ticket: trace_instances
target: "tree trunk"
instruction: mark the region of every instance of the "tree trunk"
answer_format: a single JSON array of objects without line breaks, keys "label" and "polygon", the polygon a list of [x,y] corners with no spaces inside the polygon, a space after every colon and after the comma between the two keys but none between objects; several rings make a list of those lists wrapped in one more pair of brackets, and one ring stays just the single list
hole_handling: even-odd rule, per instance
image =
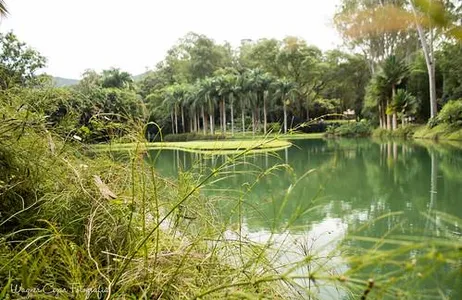
[{"label": "tree trunk", "polygon": [[384,127],[383,128],[383,123],[382,112],[381,106],[379,103],[378,108],[379,124],[379,126],[382,130]]},{"label": "tree trunk", "polygon": [[226,113],[226,104],[224,100],[223,98],[223,130],[226,135],[227,128]]},{"label": "tree trunk", "polygon": [[213,118],[212,114],[209,114],[210,126],[210,131],[213,136],[214,133],[214,125]]},{"label": "tree trunk", "polygon": [[198,132],[198,121],[197,110],[194,111],[193,120],[193,128],[194,132]]},{"label": "tree trunk", "polygon": [[[389,114],[385,111],[386,117],[386,128],[387,130],[391,130],[391,115]],[[389,101],[387,101],[386,111],[387,110],[388,110],[389,105],[390,105]]]},{"label": "tree trunk", "polygon": [[253,109],[252,112],[252,127],[253,135],[255,135],[255,130],[256,132],[255,127],[256,127],[255,112],[256,109]]},{"label": "tree trunk", "polygon": [[397,113],[395,112],[393,112],[392,119],[392,130],[396,130],[397,128]]},{"label": "tree trunk", "polygon": [[178,130],[178,114],[177,107],[175,104],[174,110],[175,126],[175,130],[177,135],[179,131]]},{"label": "tree trunk", "polygon": [[261,111],[259,107],[256,107],[256,113],[255,111],[256,119],[256,132],[258,132],[260,127],[261,121]]},{"label": "tree trunk", "polygon": [[234,104],[234,101],[231,101],[230,105],[231,121],[231,133],[233,137],[234,135],[234,106],[233,108]]},{"label": "tree trunk", "polygon": [[383,126],[383,129],[388,129],[387,126],[387,115],[386,110],[382,109]]},{"label": "tree trunk", "polygon": [[201,110],[202,119],[203,127],[203,133],[205,136],[207,129],[207,125],[204,111],[204,107],[202,105]]},{"label": "tree trunk", "polygon": [[263,115],[264,121],[263,119],[264,127],[264,133],[266,136],[267,132],[267,114],[266,103],[266,99],[267,97],[265,92],[264,91],[263,100]]},{"label": "tree trunk", "polygon": [[174,118],[174,116],[173,111],[171,114],[171,119],[172,129],[172,133],[175,134]]},{"label": "tree trunk", "polygon": [[204,132],[207,133],[209,129],[210,125],[208,120],[209,120],[208,114],[206,112],[203,120],[204,128]]},{"label": "tree trunk", "polygon": [[286,102],[287,101],[283,100],[283,106],[284,122],[284,134],[288,133],[287,132],[287,109]]},{"label": "tree trunk", "polygon": [[[397,117],[396,108],[397,107],[393,108],[392,123],[392,130],[396,130],[397,128]],[[392,88],[392,101],[394,101],[396,96],[396,87],[393,83]]]},{"label": "tree trunk", "polygon": [[245,107],[244,103],[242,103],[241,112],[242,128],[243,135],[245,135],[245,112],[244,114]]},{"label": "tree trunk", "polygon": [[212,135],[215,134],[215,117],[212,112],[210,115],[209,113],[210,123],[210,132]]},{"label": "tree trunk", "polygon": [[220,128],[222,134],[224,129],[223,122],[223,109],[224,103],[223,99],[221,100],[220,101],[219,111],[220,119]]},{"label": "tree trunk", "polygon": [[436,83],[435,72],[435,58],[433,54],[433,30],[434,29],[430,28],[430,43],[428,43],[424,32],[422,27],[418,20],[416,11],[412,1],[410,1],[411,6],[415,17],[415,22],[417,30],[426,62],[427,70],[429,81],[430,103],[430,118],[436,117],[437,113]]},{"label": "tree trunk", "polygon": [[181,117],[182,127],[182,131],[184,134],[185,130],[185,124],[184,111],[183,106],[180,106]]}]

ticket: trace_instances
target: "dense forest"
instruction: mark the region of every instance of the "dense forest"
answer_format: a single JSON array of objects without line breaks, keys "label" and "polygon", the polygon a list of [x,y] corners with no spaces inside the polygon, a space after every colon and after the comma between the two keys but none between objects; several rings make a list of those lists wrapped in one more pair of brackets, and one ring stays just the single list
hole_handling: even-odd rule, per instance
[{"label": "dense forest", "polygon": [[[369,13],[368,1],[345,1],[343,8],[335,17],[336,25],[345,38],[345,42],[353,51],[330,50],[324,52],[300,38],[289,36],[282,40],[273,39],[245,40],[236,48],[227,43],[221,44],[201,34],[189,33],[178,41],[168,52],[165,58],[135,82],[131,74],[115,68],[98,73],[88,69],[78,84],[71,87],[54,87],[52,79],[44,75],[36,76],[36,71],[45,66],[45,58],[24,44],[12,33],[1,34],[1,86],[3,91],[15,91],[12,87],[19,85],[27,88],[22,93],[41,92],[46,94],[46,109],[51,124],[61,124],[66,132],[72,131],[84,140],[96,142],[106,140],[111,136],[123,136],[127,122],[150,122],[150,136],[162,127],[164,134],[194,132],[205,134],[244,132],[248,131],[265,133],[280,130],[285,133],[292,128],[311,131],[298,125],[319,117],[337,119],[344,115],[358,120],[367,119],[374,125],[389,129],[396,129],[399,122],[403,126],[410,122],[425,123],[448,102],[462,98],[462,46],[458,40],[446,34],[436,25],[421,35],[432,39],[426,45],[432,55],[429,59],[423,50],[417,29],[405,25],[390,33],[386,27],[380,31],[380,18],[373,29],[379,34],[371,35],[368,23],[358,24],[361,14]],[[454,6],[446,6],[446,12],[456,19],[459,9]],[[404,3],[392,3],[382,8],[388,13]],[[391,19],[387,24],[400,21]],[[431,66],[429,77],[428,62]]]}]

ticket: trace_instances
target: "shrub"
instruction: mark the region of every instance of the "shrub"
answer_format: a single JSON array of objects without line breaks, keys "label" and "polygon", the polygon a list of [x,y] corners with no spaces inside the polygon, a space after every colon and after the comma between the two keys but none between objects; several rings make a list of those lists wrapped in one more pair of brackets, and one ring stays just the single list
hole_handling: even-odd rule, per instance
[{"label": "shrub", "polygon": [[329,126],[328,127],[326,131],[327,135],[340,136],[353,137],[357,137],[368,136],[371,134],[372,130],[371,126],[369,122],[365,120],[361,120],[360,122],[355,122],[343,124],[339,127]]},{"label": "shrub", "polygon": [[430,128],[432,128],[436,126],[440,123],[440,121],[438,117],[433,117],[428,120],[427,125]]},{"label": "shrub", "polygon": [[169,134],[163,137],[163,141],[168,142],[181,142],[185,141],[204,140],[219,140],[226,139],[226,135],[206,135],[198,133],[181,133],[179,134]]},{"label": "shrub", "polygon": [[454,100],[450,101],[446,104],[443,107],[437,118],[440,122],[448,124],[462,124],[462,99],[458,100]]},{"label": "shrub", "polygon": [[406,125],[398,127],[396,130],[392,131],[381,128],[377,128],[372,132],[372,136],[381,138],[394,137],[405,138],[412,137],[417,129],[419,128],[419,126],[411,124]]}]

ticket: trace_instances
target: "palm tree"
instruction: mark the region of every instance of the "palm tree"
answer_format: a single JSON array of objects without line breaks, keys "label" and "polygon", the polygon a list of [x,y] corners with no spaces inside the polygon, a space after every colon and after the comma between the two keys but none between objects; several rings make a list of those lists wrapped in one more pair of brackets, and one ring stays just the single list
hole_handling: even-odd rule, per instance
[{"label": "palm tree", "polygon": [[230,75],[226,78],[229,83],[229,91],[230,89],[229,98],[230,107],[231,127],[231,133],[233,137],[234,135],[234,107],[236,98],[240,98],[239,97],[241,93],[242,89],[240,78],[236,75]]},{"label": "palm tree", "polygon": [[393,100],[393,104],[395,112],[396,111],[400,111],[401,116],[402,126],[406,125],[405,124],[405,119],[406,117],[416,113],[418,107],[416,99],[413,95],[403,89],[399,89],[396,94]]},{"label": "palm tree", "polygon": [[[250,76],[248,72],[245,72],[239,76],[239,80],[238,84],[240,87],[239,95],[241,115],[242,129],[243,134],[245,134],[245,122],[246,108],[251,106],[252,94],[252,92],[250,84]],[[252,125],[253,133],[255,133],[255,126],[253,109],[251,107],[252,114]]]},{"label": "palm tree", "polygon": [[8,14],[8,10],[7,10],[5,2],[2,0],[0,0],[0,17],[4,17]]},{"label": "palm tree", "polygon": [[220,114],[220,121],[221,131],[222,133],[226,133],[226,97],[229,96],[230,91],[230,87],[227,81],[226,80],[225,76],[219,76],[214,78],[215,91],[219,99],[220,104],[219,108]]},{"label": "palm tree", "polygon": [[271,86],[274,79],[267,73],[265,73],[262,77],[262,87],[261,85],[263,92],[263,106],[264,130],[264,134],[268,133],[267,132],[267,110],[268,94]]},{"label": "palm tree", "polygon": [[236,74],[226,74],[218,77],[216,81],[217,85],[217,92],[220,98],[220,115],[222,127],[222,132],[226,133],[227,126],[226,117],[226,103],[228,102],[230,106],[230,110],[231,126],[232,135],[234,135],[234,101],[236,96],[240,93],[241,89],[240,83]]},{"label": "palm tree", "polygon": [[[209,116],[210,126],[210,131],[213,136],[214,132],[214,126],[215,104],[217,96],[215,83],[213,79],[208,77],[204,79],[200,82],[201,94],[204,96],[205,106],[207,106],[207,112]],[[204,115],[204,123],[207,122]]]},{"label": "palm tree", "polygon": [[287,98],[293,96],[296,91],[296,85],[295,83],[284,78],[279,80],[278,80],[273,83],[273,88],[275,92],[275,98],[281,102],[283,107],[283,123],[284,133],[287,133],[287,104],[288,100]]},{"label": "palm tree", "polygon": [[244,80],[243,85],[246,95],[247,103],[243,107],[247,106],[250,107],[252,118],[252,131],[255,136],[257,126],[258,108],[258,99],[259,99],[257,90],[259,86],[259,78],[257,74],[260,72],[257,68],[248,72],[244,74]]},{"label": "palm tree", "polygon": [[121,88],[132,89],[133,87],[134,82],[132,76],[127,72],[121,71],[120,69],[116,68],[112,68],[108,70],[103,70],[102,79],[102,86],[105,88]]},{"label": "palm tree", "polygon": [[198,132],[199,130],[199,126],[198,107],[200,107],[200,101],[196,101],[201,98],[199,98],[199,90],[197,85],[190,85],[186,95],[186,100],[185,102],[188,109],[189,107],[189,131],[192,132]]},{"label": "palm tree", "polygon": [[[381,74],[384,80],[391,89],[392,94],[391,99],[395,98],[397,86],[406,78],[409,72],[408,66],[403,62],[397,59],[395,56],[391,55],[385,59],[382,69]],[[392,109],[391,114],[392,112],[393,117],[393,121],[392,128],[394,131],[397,127],[397,111],[392,108],[389,101],[387,104],[387,109]],[[387,115],[387,129],[390,129],[390,111]]]},{"label": "palm tree", "polygon": [[186,132],[185,129],[185,123],[184,110],[187,103],[186,104],[187,99],[187,95],[189,87],[188,85],[177,85],[175,91],[175,101],[180,110],[182,129],[182,133]]},{"label": "palm tree", "polygon": [[252,90],[255,95],[254,102],[254,114],[259,120],[259,105],[262,104],[263,106],[263,111],[264,133],[267,133],[267,105],[268,92],[271,85],[273,79],[268,73],[264,73],[262,70],[257,68],[250,71],[249,74],[249,80],[248,84],[250,89]]},{"label": "palm tree", "polygon": [[172,126],[172,133],[174,134],[178,133],[177,118],[176,106],[174,94],[174,86],[169,86],[164,89],[162,94],[164,99],[163,102],[163,106],[165,106],[170,113],[171,120]]},{"label": "palm tree", "polygon": [[380,128],[385,129],[387,128],[386,111],[389,95],[389,89],[386,81],[384,77],[378,72],[371,80],[366,89],[366,101],[365,105],[368,106],[368,99],[370,99],[370,105],[377,107],[377,111],[379,120]]},{"label": "palm tree", "polygon": [[202,117],[202,130],[205,135],[207,132],[207,119],[205,116],[205,110],[206,102],[205,89],[204,89],[202,81],[197,81],[196,84],[196,98],[194,101],[194,105],[199,108],[200,108],[200,117],[197,118],[198,126],[199,128],[200,126],[200,120]]}]

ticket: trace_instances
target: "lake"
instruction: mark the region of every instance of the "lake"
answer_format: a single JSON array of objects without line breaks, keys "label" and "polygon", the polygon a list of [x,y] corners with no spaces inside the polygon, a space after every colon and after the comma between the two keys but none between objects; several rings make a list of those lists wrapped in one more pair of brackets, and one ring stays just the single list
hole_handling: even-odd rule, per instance
[{"label": "lake", "polygon": [[[212,178],[213,182],[201,189],[205,195],[217,198],[216,208],[221,218],[230,226],[240,220],[242,225],[239,230],[247,239],[264,243],[270,240],[277,252],[275,264],[283,265],[295,261],[300,261],[313,253],[326,258],[321,262],[313,263],[310,271],[301,267],[293,269],[296,274],[306,274],[318,267],[329,272],[341,273],[354,269],[359,279],[377,278],[395,276],[401,262],[409,269],[409,273],[422,278],[420,286],[412,289],[421,289],[426,296],[439,298],[445,295],[451,299],[462,299],[462,267],[452,264],[433,269],[427,273],[413,269],[414,265],[430,263],[416,258],[419,254],[431,252],[421,246],[403,253],[399,253],[400,262],[394,265],[375,265],[376,256],[371,264],[345,258],[344,252],[340,252],[338,245],[342,243],[348,253],[367,256],[371,249],[391,250],[398,244],[378,242],[383,237],[395,240],[395,236],[406,237],[407,242],[421,244],[428,240],[441,238],[462,239],[462,228],[458,220],[445,220],[443,212],[462,219],[462,152],[458,147],[433,144],[419,145],[419,142],[389,141],[377,141],[366,139],[343,139],[335,140],[312,139],[308,140],[294,140],[291,148],[274,153],[246,154],[223,169],[223,174]],[[232,155],[209,155],[166,150],[159,152],[151,152],[152,157],[159,155],[154,163],[156,168],[162,175],[176,178],[180,172],[186,171],[203,175],[233,159]],[[347,297],[345,293],[328,284],[316,290],[322,299],[336,299]],[[307,279],[299,280],[300,286],[322,284]],[[401,282],[398,287],[404,290],[411,289]]]}]

